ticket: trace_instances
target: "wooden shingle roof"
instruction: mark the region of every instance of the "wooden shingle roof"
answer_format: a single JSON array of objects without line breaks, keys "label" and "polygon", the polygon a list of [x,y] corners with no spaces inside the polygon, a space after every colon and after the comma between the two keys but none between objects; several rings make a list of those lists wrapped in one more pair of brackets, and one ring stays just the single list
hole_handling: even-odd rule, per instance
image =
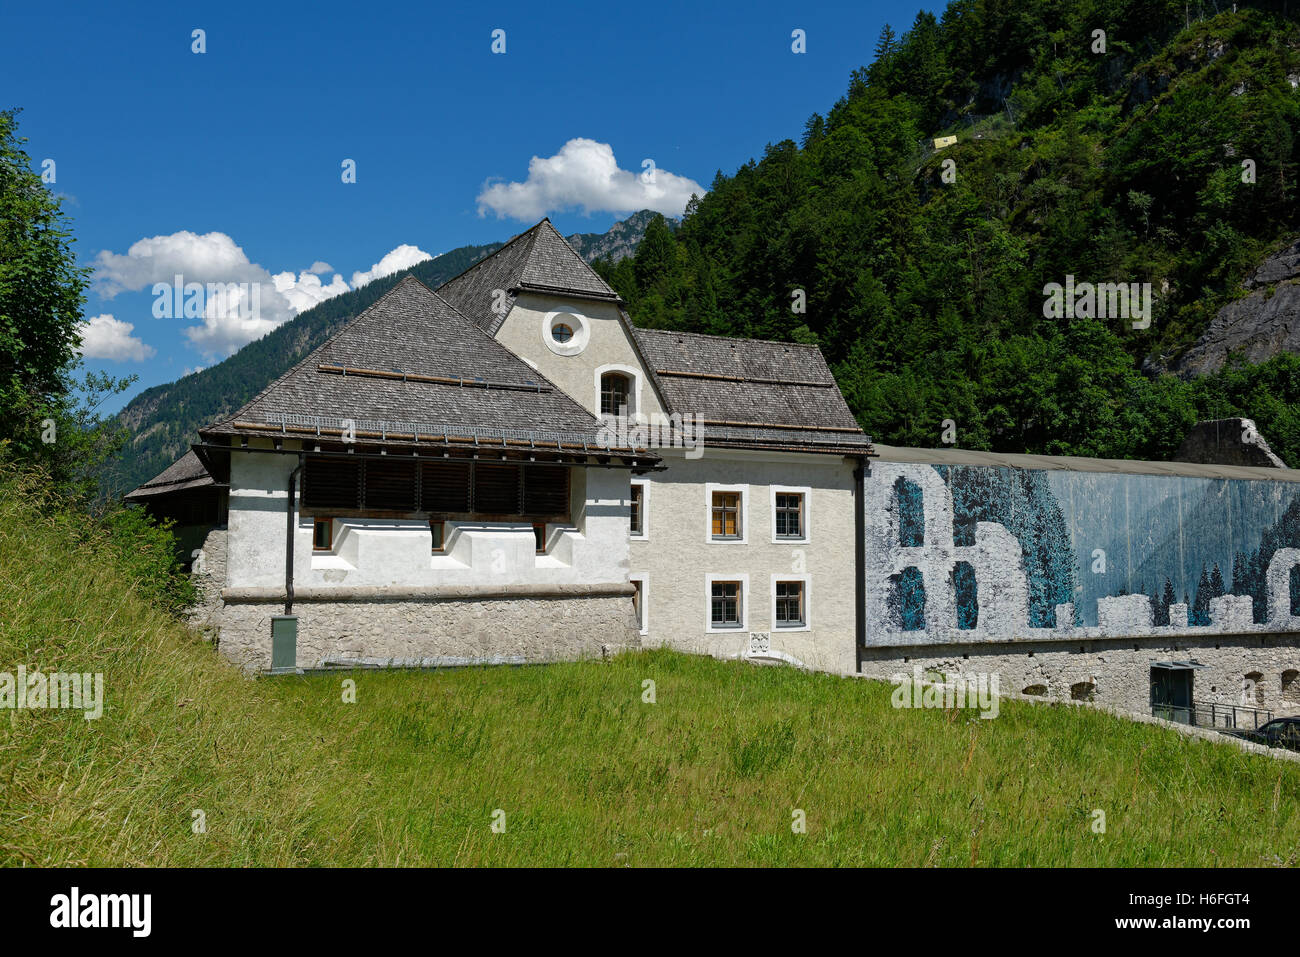
[{"label": "wooden shingle roof", "polygon": [[500,249],[439,287],[438,294],[491,335],[497,334],[518,293],[528,291],[618,302],[619,297],[554,228],[547,218],[513,238]]},{"label": "wooden shingle roof", "polygon": [[169,466],[164,471],[124,496],[127,501],[138,501],[160,495],[203,487],[225,487],[216,481],[196,454],[191,450]]},{"label": "wooden shingle roof", "polygon": [[409,276],[228,419],[199,430],[205,440],[238,435],[266,435],[275,431],[298,436],[314,427],[330,435],[348,418],[358,431],[386,442],[394,436],[454,436],[468,441],[493,431],[561,436],[562,442],[598,445],[599,422],[578,403],[415,278]]},{"label": "wooden shingle roof", "polygon": [[705,443],[740,447],[817,451],[852,455],[871,454],[871,439],[860,429],[818,347],[809,345],[637,328],[633,330],[639,348],[671,412],[699,415],[705,420]]}]

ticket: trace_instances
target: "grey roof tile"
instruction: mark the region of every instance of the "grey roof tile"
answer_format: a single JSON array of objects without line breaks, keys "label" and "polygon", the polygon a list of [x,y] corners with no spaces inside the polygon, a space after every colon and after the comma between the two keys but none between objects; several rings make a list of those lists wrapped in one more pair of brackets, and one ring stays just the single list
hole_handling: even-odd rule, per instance
[{"label": "grey roof tile", "polygon": [[553,227],[547,218],[513,238],[497,251],[439,287],[438,294],[493,336],[498,331],[520,291],[546,292],[601,299],[616,302],[619,297]]},{"label": "grey roof tile", "polygon": [[[203,435],[239,433],[236,422],[276,422],[282,416],[350,418],[358,422],[389,422],[393,432],[403,423],[573,433],[594,442],[600,424],[591,414],[423,284],[409,276],[227,420],[200,430]],[[461,380],[481,380],[487,387],[322,371],[321,366]]]},{"label": "grey roof tile", "polygon": [[799,448],[857,454],[870,453],[871,439],[861,432],[818,347],[808,345],[636,328],[634,332],[638,345],[671,412],[694,415],[719,424],[706,426],[706,443],[765,448]]},{"label": "grey roof tile", "polygon": [[192,449],[156,476],[127,494],[124,498],[132,500],[183,490],[202,487],[215,487],[219,485]]}]

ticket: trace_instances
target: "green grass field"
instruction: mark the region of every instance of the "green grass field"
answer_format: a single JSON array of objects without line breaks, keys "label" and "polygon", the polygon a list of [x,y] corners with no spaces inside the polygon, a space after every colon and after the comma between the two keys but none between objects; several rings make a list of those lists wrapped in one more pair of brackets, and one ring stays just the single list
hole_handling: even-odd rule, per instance
[{"label": "green grass field", "polygon": [[[370,672],[248,680],[177,623],[136,598],[121,570],[93,543],[74,546],[65,519],[43,517],[12,487],[0,490],[0,668],[103,672],[108,704],[97,722],[72,711],[0,711],[0,861],[8,865],[1038,865],[1292,865],[1300,852],[1300,767],[1084,709],[1004,702],[997,720],[977,720],[968,712],[894,710],[889,685],[659,652],[555,666],[430,672]],[[356,703],[343,702],[344,678],[356,680]],[[1106,833],[1093,833],[1094,810],[1105,812]],[[207,833],[193,833],[194,811],[204,812]],[[806,834],[792,830],[796,808],[806,815]],[[655,703],[642,701],[646,680],[654,681]],[[491,829],[497,810],[504,812],[504,833]]]}]

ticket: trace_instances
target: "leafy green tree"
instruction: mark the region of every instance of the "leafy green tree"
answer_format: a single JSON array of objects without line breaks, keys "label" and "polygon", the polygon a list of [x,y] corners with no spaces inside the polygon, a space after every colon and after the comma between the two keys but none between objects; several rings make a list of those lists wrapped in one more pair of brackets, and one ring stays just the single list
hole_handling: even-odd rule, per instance
[{"label": "leafy green tree", "polygon": [[131,380],[116,380],[101,374],[88,374],[80,383],[75,379],[87,269],[76,265],[70,225],[60,203],[33,169],[17,132],[17,110],[0,111],[0,454],[24,463],[44,465],[59,490],[84,501],[94,493],[100,469],[124,442],[125,430],[99,417],[98,408],[104,399],[128,387]]}]

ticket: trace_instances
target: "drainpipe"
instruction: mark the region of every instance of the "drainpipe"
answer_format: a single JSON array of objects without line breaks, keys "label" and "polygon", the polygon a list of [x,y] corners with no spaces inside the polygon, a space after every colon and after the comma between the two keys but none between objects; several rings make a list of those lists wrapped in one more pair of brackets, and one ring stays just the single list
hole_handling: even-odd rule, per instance
[{"label": "drainpipe", "polygon": [[297,465],[289,475],[288,492],[286,546],[286,598],[284,616],[292,615],[292,611],[294,595],[294,553],[296,498],[296,486],[298,477],[303,467],[303,454],[299,453]]},{"label": "drainpipe", "polygon": [[868,461],[867,457],[857,457],[858,464],[853,473],[855,518],[854,525],[855,534],[854,549],[855,577],[855,656],[857,673],[862,673],[862,654],[866,644],[866,617],[865,604],[866,592],[865,541],[865,496]]}]

